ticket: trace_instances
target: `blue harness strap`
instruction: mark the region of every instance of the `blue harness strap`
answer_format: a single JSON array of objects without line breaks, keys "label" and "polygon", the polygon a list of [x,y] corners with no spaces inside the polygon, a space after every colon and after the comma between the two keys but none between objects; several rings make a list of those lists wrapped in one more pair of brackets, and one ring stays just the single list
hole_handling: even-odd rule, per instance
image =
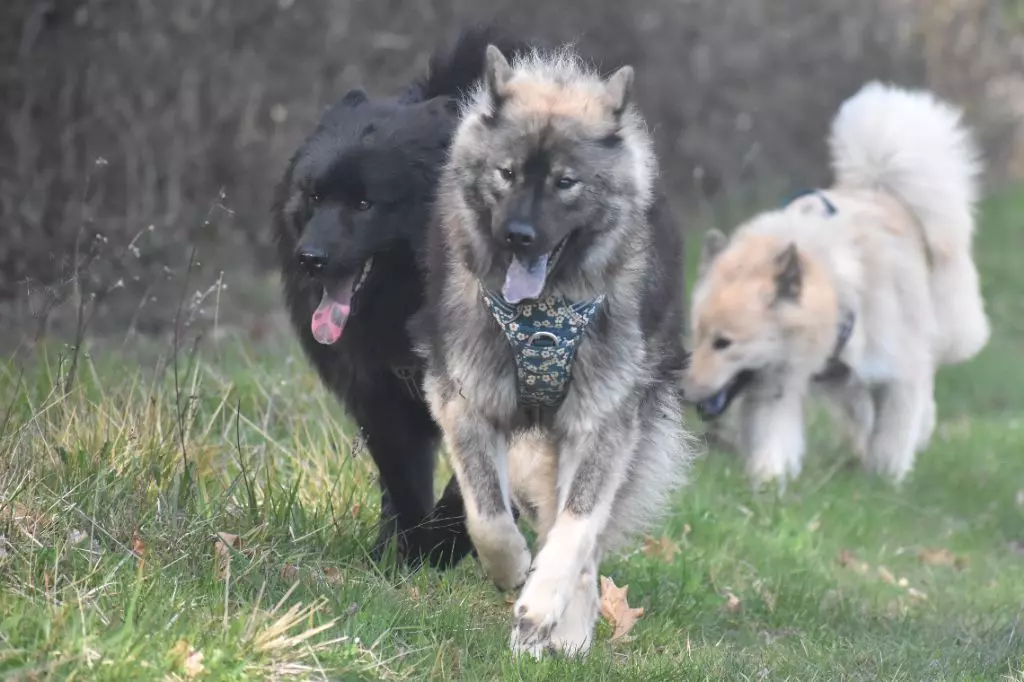
[{"label": "blue harness strap", "polygon": [[571,378],[572,365],[585,331],[594,318],[604,300],[604,295],[590,301],[572,304],[562,298],[550,296],[511,305],[499,295],[481,286],[482,299],[503,331],[513,350],[517,369],[517,386],[520,405],[533,408],[558,406],[567,394]]},{"label": "blue harness strap", "polygon": [[837,214],[837,210],[833,203],[818,189],[804,189],[795,193],[783,202],[782,207],[787,206],[798,199],[811,194],[817,195],[822,202],[826,210],[826,214],[830,216]]}]

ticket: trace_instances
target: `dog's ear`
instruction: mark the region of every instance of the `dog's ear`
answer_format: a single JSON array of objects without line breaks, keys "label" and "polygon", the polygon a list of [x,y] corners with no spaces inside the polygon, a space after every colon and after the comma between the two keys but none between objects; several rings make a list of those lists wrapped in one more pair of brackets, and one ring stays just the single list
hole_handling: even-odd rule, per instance
[{"label": "dog's ear", "polygon": [[705,233],[700,255],[698,270],[698,278],[702,278],[710,268],[711,264],[721,251],[723,251],[728,244],[728,236],[721,231],[715,228],[711,228]]},{"label": "dog's ear", "polygon": [[776,296],[777,300],[796,300],[800,298],[802,283],[802,267],[799,253],[794,243],[790,244],[774,258],[775,272]]},{"label": "dog's ear", "polygon": [[609,76],[605,83],[606,93],[611,112],[615,118],[619,118],[625,110],[632,98],[634,78],[634,69],[629,65],[625,65]]},{"label": "dog's ear", "polygon": [[497,112],[508,93],[506,87],[513,74],[512,69],[508,61],[500,49],[493,44],[489,44],[486,49],[485,78],[492,102],[493,111]]}]

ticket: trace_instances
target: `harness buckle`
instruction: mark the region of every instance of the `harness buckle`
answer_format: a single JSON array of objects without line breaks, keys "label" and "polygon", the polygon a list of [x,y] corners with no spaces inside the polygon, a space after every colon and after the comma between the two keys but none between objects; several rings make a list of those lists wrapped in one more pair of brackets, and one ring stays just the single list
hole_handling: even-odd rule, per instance
[{"label": "harness buckle", "polygon": [[558,343],[558,337],[554,334],[550,332],[541,330],[533,333],[528,339],[527,344],[532,347],[535,346],[537,341],[546,340],[549,342],[541,346],[556,346]]}]

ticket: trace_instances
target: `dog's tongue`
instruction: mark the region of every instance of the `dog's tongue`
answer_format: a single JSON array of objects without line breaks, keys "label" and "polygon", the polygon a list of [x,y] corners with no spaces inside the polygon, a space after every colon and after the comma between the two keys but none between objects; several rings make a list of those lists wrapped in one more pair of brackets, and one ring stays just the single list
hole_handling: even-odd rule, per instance
[{"label": "dog's tongue", "polygon": [[312,316],[311,329],[313,337],[321,344],[328,345],[336,343],[340,338],[351,310],[351,301],[354,281],[354,277],[348,277],[329,288],[325,286],[322,300]]},{"label": "dog's tongue", "polygon": [[526,299],[536,299],[541,293],[545,283],[547,271],[548,255],[544,254],[536,259],[533,263],[525,264],[517,257],[513,257],[507,271],[502,293],[507,302],[514,304]]},{"label": "dog's tongue", "polygon": [[699,407],[707,416],[712,417],[720,415],[724,410],[728,401],[728,392],[726,388],[700,403]]}]

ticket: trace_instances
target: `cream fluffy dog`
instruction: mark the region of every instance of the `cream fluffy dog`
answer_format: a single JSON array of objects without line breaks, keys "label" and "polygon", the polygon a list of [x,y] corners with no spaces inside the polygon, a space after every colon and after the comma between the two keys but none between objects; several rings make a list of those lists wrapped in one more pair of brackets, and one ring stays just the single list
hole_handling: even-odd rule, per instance
[{"label": "cream fluffy dog", "polygon": [[737,397],[738,446],[748,459],[748,471],[756,481],[792,478],[799,474],[804,450],[803,398],[813,386],[832,400],[850,427],[855,448],[867,467],[900,482],[913,467],[915,455],[927,446],[935,425],[934,376],[938,366],[968,360],[986,345],[990,332],[971,249],[981,160],[958,109],[929,93],[871,82],[842,104],[832,124],[830,144],[835,182],[831,188],[809,192],[780,209],[762,213],[739,227],[730,238],[713,230],[706,239],[693,298],[692,359],[684,384],[687,399],[698,403],[706,416],[720,416]]}]

